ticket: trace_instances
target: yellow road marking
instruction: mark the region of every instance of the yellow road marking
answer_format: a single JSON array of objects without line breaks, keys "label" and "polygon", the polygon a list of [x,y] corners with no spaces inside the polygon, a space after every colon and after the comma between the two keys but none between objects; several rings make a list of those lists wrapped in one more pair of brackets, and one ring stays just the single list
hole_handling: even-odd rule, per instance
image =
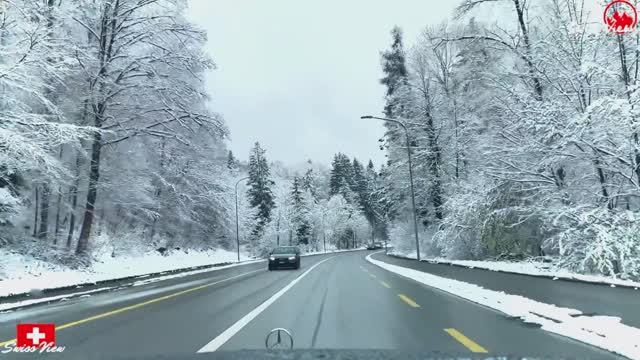
[{"label": "yellow road marking", "polygon": [[369,273],[369,274],[372,278],[376,278],[377,277],[373,274]]},{"label": "yellow road marking", "polygon": [[398,294],[399,297],[406,303],[410,306],[415,308],[419,308],[421,306],[407,296],[403,294]]},{"label": "yellow road marking", "polygon": [[383,286],[387,288],[391,288],[389,284],[383,281],[380,281],[380,282]]},{"label": "yellow road marking", "polygon": [[459,342],[470,350],[475,353],[485,353],[489,352],[486,349],[467,337],[463,334],[457,330],[453,328],[448,328],[443,330],[446,332]]},{"label": "yellow road marking", "polygon": [[[103,318],[139,308],[151,304],[176,297],[182,295],[209,287],[214,285],[240,277],[259,271],[263,271],[263,269],[259,269],[214,282],[202,285],[174,293],[156,298],[143,302],[121,308],[100,314],[76,321],[67,323],[56,327],[56,330],[60,330]],[[14,343],[17,339],[12,339],[6,341],[0,342],[0,347],[5,346],[3,345]]]},{"label": "yellow road marking", "polygon": [[12,340],[1,342],[0,341],[0,346],[4,347],[5,345],[14,343],[16,340],[17,339],[12,339]]}]

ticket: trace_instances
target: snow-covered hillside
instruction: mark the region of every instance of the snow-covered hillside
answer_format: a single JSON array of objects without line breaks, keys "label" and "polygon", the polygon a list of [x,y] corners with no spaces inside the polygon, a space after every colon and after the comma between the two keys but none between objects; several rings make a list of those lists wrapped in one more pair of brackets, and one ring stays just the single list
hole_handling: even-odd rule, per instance
[{"label": "snow-covered hillside", "polygon": [[[74,270],[30,257],[0,249],[0,257],[3,261],[0,265],[0,297],[5,296],[50,288],[54,288],[104,280],[126,277],[212,264],[237,262],[237,253],[223,250],[209,251],[175,251],[164,257],[157,252],[134,256],[123,256],[115,258],[105,255],[97,259],[89,268],[81,270]],[[248,256],[241,254],[241,260],[250,260]]]}]

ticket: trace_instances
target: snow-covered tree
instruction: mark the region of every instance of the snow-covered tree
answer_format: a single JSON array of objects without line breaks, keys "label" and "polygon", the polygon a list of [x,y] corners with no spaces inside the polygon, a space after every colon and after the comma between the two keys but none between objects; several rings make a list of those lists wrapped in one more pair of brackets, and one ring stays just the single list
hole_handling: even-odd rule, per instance
[{"label": "snow-covered tree", "polygon": [[386,103],[384,111],[386,116],[392,118],[402,116],[401,110],[397,106],[398,101],[396,96],[400,87],[406,84],[407,72],[405,61],[405,56],[403,44],[402,31],[398,26],[394,26],[391,31],[392,41],[390,49],[381,53],[381,58],[382,68],[385,75],[380,81],[386,88]]},{"label": "snow-covered tree", "polygon": [[297,176],[295,176],[291,184],[291,188],[289,196],[290,206],[290,217],[294,231],[295,237],[295,242],[298,244],[309,244],[312,230],[310,219],[311,208],[314,204],[313,198],[310,192],[304,189],[303,180]]},{"label": "snow-covered tree", "polygon": [[249,177],[248,181],[249,187],[247,194],[249,198],[251,206],[256,209],[255,217],[256,223],[252,235],[257,238],[261,237],[263,229],[271,219],[271,214],[275,204],[273,198],[272,189],[274,182],[271,178],[269,167],[265,154],[266,151],[260,147],[260,145],[257,141],[251,151],[249,159]]},{"label": "snow-covered tree", "polygon": [[213,63],[201,50],[206,34],[185,19],[186,1],[161,0],[153,1],[111,0],[78,0],[73,15],[78,27],[84,30],[76,41],[75,59],[86,79],[86,104],[90,110],[88,118],[90,124],[108,133],[96,132],[90,142],[91,150],[86,202],[82,226],[77,247],[77,253],[83,253],[87,250],[97,203],[103,148],[127,141],[134,141],[143,136],[172,139],[185,142],[185,137],[173,130],[177,128],[193,131],[208,131],[219,136],[224,136],[226,129],[218,116],[208,111],[205,105],[206,95],[202,89],[202,72],[213,67]]},{"label": "snow-covered tree", "polygon": [[[406,54],[406,82],[394,89],[395,116],[408,126],[414,159],[414,174],[418,212],[424,226],[420,237],[428,244],[422,248],[436,255],[463,258],[482,258],[513,254],[521,256],[557,255],[560,265],[580,271],[634,276],[634,266],[626,254],[634,254],[635,238],[627,235],[625,228],[633,228],[634,214],[639,211],[640,143],[637,128],[637,90],[639,59],[634,55],[638,47],[635,36],[613,36],[593,26],[590,15],[581,0],[546,0],[538,6],[515,0],[495,1],[464,1],[456,11],[456,20],[448,24],[426,28]],[[389,163],[381,172],[379,203],[391,217],[393,234],[405,234],[409,209],[406,154],[400,151],[403,137],[387,135],[386,146]],[[500,19],[497,24],[486,24],[465,16],[478,7],[488,8],[506,5],[513,10],[513,16]],[[610,227],[600,224],[595,217],[610,223]]]},{"label": "snow-covered tree", "polygon": [[[0,25],[0,146],[0,188],[5,189],[2,207],[4,212],[9,211],[27,198],[20,190],[28,176],[31,185],[39,183],[47,184],[46,190],[47,201],[52,182],[60,183],[68,179],[69,173],[56,154],[63,145],[79,147],[79,140],[99,133],[89,128],[68,124],[65,115],[52,95],[56,89],[63,86],[63,80],[73,69],[73,64],[69,60],[68,38],[64,35],[59,16],[65,12],[48,2],[18,1],[0,3],[2,18]],[[47,223],[45,218],[33,224],[34,234],[38,233],[35,228],[40,226],[41,236],[47,236]],[[42,214],[48,215],[49,205],[44,205]]]}]

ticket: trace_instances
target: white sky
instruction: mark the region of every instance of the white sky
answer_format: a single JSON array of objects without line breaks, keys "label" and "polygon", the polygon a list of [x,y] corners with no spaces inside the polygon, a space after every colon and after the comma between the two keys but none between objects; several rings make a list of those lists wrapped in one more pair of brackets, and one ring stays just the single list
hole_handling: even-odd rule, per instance
[{"label": "white sky", "polygon": [[191,17],[208,31],[208,50],[219,68],[207,77],[215,111],[223,114],[231,131],[231,148],[239,158],[246,160],[250,148],[256,140],[260,141],[270,159],[295,164],[310,158],[314,161],[329,164],[334,153],[339,151],[366,161],[370,158],[379,165],[384,159],[384,152],[378,149],[378,140],[384,131],[381,123],[358,119],[363,114],[380,114],[384,105],[384,87],[378,83],[382,75],[378,52],[390,46],[390,30],[396,23],[403,28],[407,43],[412,43],[425,25],[438,23],[447,18],[458,1],[435,0],[191,0]]},{"label": "white sky", "polygon": [[[366,162],[372,158],[377,165],[384,161],[384,152],[378,149],[378,140],[384,133],[382,123],[358,118],[365,114],[381,115],[384,104],[384,87],[378,83],[382,75],[379,52],[390,47],[390,30],[396,23],[403,29],[406,48],[410,46],[425,26],[437,24],[449,18],[458,0],[190,0],[190,16],[209,33],[207,49],[219,68],[208,76],[208,88],[212,97],[214,110],[224,115],[231,132],[231,148],[239,159],[246,160],[254,141],[260,141],[270,159],[293,165],[307,160],[329,164],[334,153],[342,152]],[[479,20],[491,20],[484,17],[496,17],[495,8],[476,15]]]}]

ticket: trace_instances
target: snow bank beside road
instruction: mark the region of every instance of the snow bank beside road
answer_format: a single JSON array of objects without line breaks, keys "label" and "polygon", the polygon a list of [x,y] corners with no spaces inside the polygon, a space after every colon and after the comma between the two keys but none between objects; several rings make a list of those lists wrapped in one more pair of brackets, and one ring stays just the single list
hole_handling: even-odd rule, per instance
[{"label": "snow bank beside road", "polygon": [[[601,275],[589,275],[574,273],[564,269],[560,269],[549,263],[526,261],[517,262],[497,261],[453,260],[442,258],[429,258],[420,260],[438,264],[445,264],[461,266],[473,269],[474,268],[496,271],[553,278],[558,279],[577,280],[592,283],[632,287],[640,289],[640,282],[609,277]],[[412,259],[416,259],[415,251],[407,254],[392,252],[389,254]]]},{"label": "snow bank beside road", "polygon": [[[0,293],[0,297],[82,284],[134,276],[141,276],[149,274],[214,264],[227,263],[235,263],[237,259],[237,252],[223,250],[207,251],[172,252],[167,257],[155,252],[139,256],[126,256],[114,258],[110,256],[102,257],[92,264],[90,268],[82,270],[74,270],[58,265],[0,249]],[[326,252],[331,253],[363,250],[355,249],[337,250],[333,249]],[[306,252],[303,256],[319,255],[325,252]],[[152,281],[160,281],[168,278],[167,276],[155,277]],[[241,253],[241,261],[251,260],[247,255]],[[211,271],[215,269],[204,269],[197,272]],[[184,274],[189,275],[195,273],[191,271]],[[219,270],[228,266],[214,268]],[[174,277],[179,275],[170,275]]]},{"label": "snow bank beside road", "polygon": [[[2,262],[0,266],[0,297],[23,293],[32,291],[70,286],[86,283],[174,270],[191,267],[221,263],[231,263],[237,261],[237,253],[223,250],[207,251],[172,252],[167,256],[163,256],[158,253],[150,253],[139,256],[126,256],[113,258],[107,255],[100,258],[87,269],[75,270],[71,269],[0,249],[0,258]],[[241,254],[241,260],[248,260],[247,256]]]},{"label": "snow bank beside road", "polygon": [[633,359],[640,359],[640,329],[623,324],[620,318],[604,316],[584,316],[580,310],[558,307],[553,305],[535,301],[525,297],[489,290],[473,284],[437,276],[427,273],[375,260],[369,255],[366,259],[371,263],[384,269],[427,285],[471,301],[494,309],[511,316],[517,317],[528,323],[533,323],[541,325],[542,329],[611,351]]},{"label": "snow bank beside road", "polygon": [[331,249],[326,251],[311,251],[303,252],[301,256],[307,256],[318,255],[336,253],[344,252],[361,251],[367,249],[363,247],[360,248],[350,249]]}]

